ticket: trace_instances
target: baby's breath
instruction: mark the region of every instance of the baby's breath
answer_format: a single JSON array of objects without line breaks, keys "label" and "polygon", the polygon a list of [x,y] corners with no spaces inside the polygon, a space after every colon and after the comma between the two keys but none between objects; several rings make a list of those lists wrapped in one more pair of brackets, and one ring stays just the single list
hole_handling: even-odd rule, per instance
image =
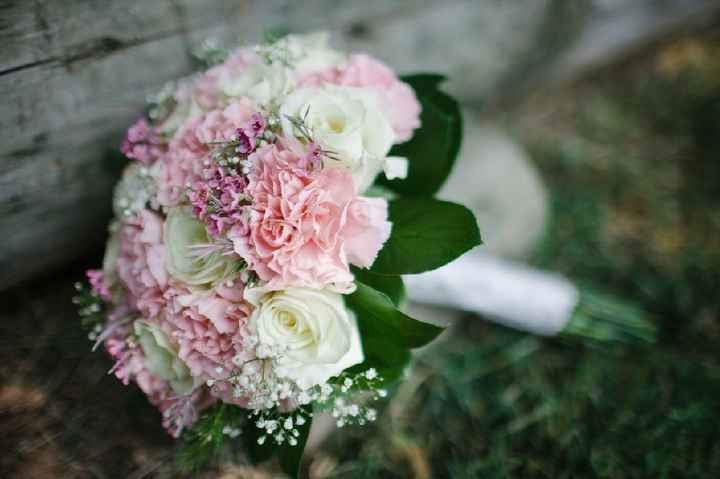
[{"label": "baby's breath", "polygon": [[73,299],[73,303],[78,306],[78,312],[80,316],[82,326],[89,330],[88,338],[93,341],[97,340],[97,335],[102,331],[106,318],[104,303],[98,294],[93,291],[90,287],[78,281],[74,286],[77,292]]}]

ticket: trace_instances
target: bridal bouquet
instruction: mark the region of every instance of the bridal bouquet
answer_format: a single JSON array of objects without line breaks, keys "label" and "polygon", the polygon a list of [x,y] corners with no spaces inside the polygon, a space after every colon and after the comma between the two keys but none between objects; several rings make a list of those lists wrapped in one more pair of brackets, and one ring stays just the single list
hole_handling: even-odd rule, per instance
[{"label": "bridal bouquet", "polygon": [[154,98],[148,114],[130,127],[121,150],[131,160],[115,190],[113,221],[102,269],[88,271],[90,288],[78,284],[80,312],[96,347],[103,347],[114,362],[111,372],[125,384],[134,383],[160,411],[167,432],[186,441],[185,457],[192,465],[202,461],[226,440],[242,440],[251,458],[261,461],[276,453],[285,472],[296,475],[314,412],[328,411],[341,427],[375,420],[372,400],[387,395],[386,387],[401,377],[410,360],[410,351],[433,340],[442,328],[412,319],[398,309],[405,292],[400,274],[424,272],[444,265],[481,242],[474,216],[462,206],[432,198],[450,171],[460,144],[461,120],[457,103],[437,88],[444,78],[429,73],[398,78],[387,66],[365,54],[348,55],[330,48],[324,34],[284,37],[231,52],[206,71],[177,82]]}]

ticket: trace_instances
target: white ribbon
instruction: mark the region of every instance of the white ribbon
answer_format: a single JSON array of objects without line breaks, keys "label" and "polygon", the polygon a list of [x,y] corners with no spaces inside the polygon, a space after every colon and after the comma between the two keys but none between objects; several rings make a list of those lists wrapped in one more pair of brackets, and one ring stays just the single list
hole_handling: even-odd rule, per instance
[{"label": "white ribbon", "polygon": [[579,293],[575,286],[561,275],[544,272],[504,260],[477,253],[469,253],[449,264],[436,270],[416,275],[404,275],[409,299],[419,303],[450,308],[479,314],[484,317],[512,328],[536,334],[550,336],[557,334],[565,328],[579,300]]}]

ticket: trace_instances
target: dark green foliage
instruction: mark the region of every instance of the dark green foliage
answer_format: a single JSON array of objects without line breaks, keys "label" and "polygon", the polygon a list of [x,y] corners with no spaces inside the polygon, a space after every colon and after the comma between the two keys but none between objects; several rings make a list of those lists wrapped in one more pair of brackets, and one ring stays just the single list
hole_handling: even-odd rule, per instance
[{"label": "dark green foliage", "polygon": [[406,290],[401,276],[397,275],[398,276],[375,274],[368,270],[355,267],[351,267],[354,276],[356,280],[367,285],[384,294],[392,301],[395,306],[401,306],[406,298]]},{"label": "dark green foliage", "polygon": [[[301,426],[296,426],[300,434],[297,438],[298,444],[295,446],[290,446],[287,441],[280,445],[274,445],[271,438],[267,438],[263,445],[258,444],[258,440],[261,436],[266,435],[264,431],[256,427],[252,421],[248,421],[246,427],[243,431],[244,437],[244,444],[248,454],[253,464],[262,464],[277,455],[281,468],[285,473],[294,478],[298,476],[304,450],[312,423],[312,416],[307,414],[306,422]],[[307,413],[312,412],[310,408],[306,407],[302,409]],[[281,423],[288,416],[283,416],[280,420]]]},{"label": "dark green foliage", "polygon": [[101,326],[106,320],[106,316],[104,304],[100,297],[93,292],[90,286],[78,281],[75,285],[77,294],[73,297],[73,302],[77,307],[82,327],[88,330],[91,330],[99,325]]},{"label": "dark green foliage", "polygon": [[277,453],[283,471],[291,477],[295,478],[299,477],[300,466],[306,444],[312,423],[312,419],[310,417],[303,426],[297,427],[301,435],[297,438],[299,443],[295,446],[288,445],[287,442],[282,445],[277,447]]},{"label": "dark green foliage", "polygon": [[356,315],[363,345],[363,349],[366,359],[364,363],[352,369],[359,371],[372,367],[376,368],[388,383],[401,376],[409,361],[411,349],[420,347],[430,342],[442,332],[442,328],[413,319],[398,310],[390,299],[384,294],[362,283],[357,282],[357,291],[345,297],[346,304]]},{"label": "dark green foliage", "polygon": [[[292,477],[297,477],[304,449],[312,422],[312,417],[308,416],[304,425],[295,427],[299,433],[297,446],[290,446],[286,440],[282,445],[275,445],[269,436],[262,445],[258,443],[258,438],[266,433],[254,425],[255,420],[246,409],[222,403],[204,412],[193,428],[184,433],[178,455],[178,464],[182,470],[195,474],[202,472],[215,460],[223,449],[240,450],[241,444],[253,464],[260,464],[276,456],[284,472]],[[233,439],[223,431],[227,427],[240,429],[241,435]],[[282,423],[287,416],[280,414],[278,420]]]},{"label": "dark green foliage", "polygon": [[449,202],[428,198],[401,198],[389,201],[389,218],[393,225],[392,235],[383,247],[369,271],[375,273],[392,275],[420,273],[443,266],[481,243],[480,235],[474,215],[464,206]]},{"label": "dark green foliage", "polygon": [[358,321],[363,329],[363,333],[370,337],[390,336],[398,346],[406,349],[417,348],[425,345],[434,339],[443,329],[439,327],[415,320],[398,310],[387,296],[372,288],[357,281],[357,290],[346,297],[347,304],[358,316]]},{"label": "dark green foliage", "polygon": [[182,438],[181,446],[178,455],[178,464],[182,470],[196,474],[204,470],[224,446],[231,441],[228,435],[223,433],[223,429],[228,426],[241,428],[247,415],[247,411],[235,406],[224,404],[220,404],[204,412],[192,429],[185,432]]},{"label": "dark green foliage", "polygon": [[273,447],[269,441],[262,445],[258,444],[258,440],[264,433],[265,431],[251,425],[244,432],[244,442],[249,458],[253,464],[260,464],[270,459],[273,455]]},{"label": "dark green foliage", "polygon": [[462,118],[458,103],[451,97],[439,90],[439,85],[446,79],[442,75],[432,74],[417,74],[402,77],[402,80],[410,84],[414,89],[422,108],[421,117],[421,127],[415,131],[412,139],[405,143],[395,146],[389,155],[409,158],[409,171],[406,179],[387,180],[383,178],[379,182],[400,194],[410,196],[431,196],[438,191],[448,176],[453,166],[460,147],[462,136]]}]

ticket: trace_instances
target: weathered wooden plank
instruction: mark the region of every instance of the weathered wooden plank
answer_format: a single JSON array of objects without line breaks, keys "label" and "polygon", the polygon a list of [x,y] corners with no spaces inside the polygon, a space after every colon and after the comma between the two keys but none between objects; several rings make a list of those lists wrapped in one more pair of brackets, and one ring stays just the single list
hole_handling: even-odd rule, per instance
[{"label": "weathered wooden plank", "polygon": [[[157,90],[164,81],[187,73],[190,69],[187,48],[212,35],[228,41],[257,39],[266,25],[288,28],[302,31],[302,25],[313,27],[318,21],[314,11],[323,2],[310,2],[312,8],[283,10],[264,6],[262,10],[269,20],[265,23],[255,21],[255,14],[242,16],[244,10],[230,8],[221,2],[229,12],[215,27],[175,35],[132,45],[123,40],[119,50],[97,48],[94,55],[65,57],[0,76],[0,94],[6,101],[0,109],[0,152],[26,147],[37,133],[48,133],[68,122],[96,119],[100,111],[106,117],[109,107],[136,110],[144,92]],[[385,59],[402,71],[433,70],[448,73],[454,80],[453,91],[465,98],[473,98],[487,92],[512,62],[512,58],[523,53],[531,43],[545,1],[524,0],[500,9],[487,4],[456,0],[415,9],[395,7],[391,16],[386,8],[378,10],[386,16],[379,19],[368,19],[368,13],[355,15],[352,9],[336,15],[339,22],[329,25],[335,27],[337,43],[351,48],[367,50]],[[503,40],[504,30],[485,24],[489,16],[524,33],[513,35],[513,41]],[[186,0],[183,17],[203,16],[199,2]],[[156,53],[150,62],[136,59],[136,52]],[[532,23],[526,19],[528,9],[535,12]],[[517,8],[522,3],[527,5],[523,12]],[[266,2],[275,6],[279,2]],[[449,48],[454,54],[447,56]]]},{"label": "weathered wooden plank", "polygon": [[96,55],[104,50],[115,50],[146,39],[177,33],[182,29],[182,21],[172,2],[168,0],[144,2],[140,1],[115,2],[104,0],[72,0],[54,1],[50,0],[28,1],[7,1],[0,8],[0,44],[4,45],[0,51],[0,72],[25,68],[37,64],[60,60],[66,58]]},{"label": "weathered wooden plank", "polygon": [[416,10],[430,4],[431,0],[368,0],[361,2],[346,0],[311,0],[302,2],[235,0],[127,0],[119,1],[97,0],[39,0],[31,2],[18,0],[0,3],[0,72],[25,68],[38,64],[95,54],[98,49],[121,49],[131,45],[176,34],[187,34],[218,26],[227,30],[229,39],[234,42],[239,39],[256,40],[265,29],[331,29],[343,24],[396,15],[401,11]]},{"label": "weathered wooden plank", "polygon": [[[118,174],[103,161],[109,150],[117,150],[124,128],[141,112],[144,95],[160,87],[167,79],[185,74],[190,67],[185,48],[176,40],[166,39],[133,48],[132,55],[111,55],[70,70],[46,65],[14,73],[8,86],[7,77],[0,78],[0,89],[4,103],[0,134],[5,152],[0,155],[0,231],[5,239],[0,252],[0,287],[17,281],[32,273],[76,257],[94,246],[102,236],[109,216],[111,188]],[[15,108],[13,115],[7,112],[8,106]]]},{"label": "weathered wooden plank", "polygon": [[[103,234],[108,217],[111,187],[117,174],[102,167],[104,154],[118,146],[124,129],[142,109],[146,94],[158,90],[166,81],[186,75],[191,69],[190,49],[209,36],[217,36],[231,43],[257,40],[266,28],[300,31],[322,27],[334,29],[345,44],[374,27],[381,31],[392,28],[395,21],[426,9],[437,11],[438,6],[427,0],[350,2],[311,1],[306,3],[277,1],[267,2],[217,1],[210,6],[205,0],[177,0],[161,2],[105,2],[74,0],[67,2],[16,2],[2,7],[3,19],[0,23],[4,44],[0,58],[8,68],[0,76],[0,201],[0,230],[5,238],[0,249],[0,289],[57,263],[72,259],[94,245]],[[382,51],[386,38],[378,36],[371,40],[371,51]],[[450,0],[453,5],[472,6],[470,0]],[[416,35],[408,22],[403,27],[408,35]]]},{"label": "weathered wooden plank", "polygon": [[185,75],[191,70],[191,63],[183,44],[173,37],[139,45],[126,52],[111,54],[101,58],[87,59],[60,67],[46,64],[0,77],[0,95],[5,101],[0,107],[0,151],[6,151],[24,146],[39,133],[50,135],[56,130],[73,124],[79,128],[86,123],[119,119],[127,119],[130,112],[139,112],[146,94],[157,90],[169,79]]}]

